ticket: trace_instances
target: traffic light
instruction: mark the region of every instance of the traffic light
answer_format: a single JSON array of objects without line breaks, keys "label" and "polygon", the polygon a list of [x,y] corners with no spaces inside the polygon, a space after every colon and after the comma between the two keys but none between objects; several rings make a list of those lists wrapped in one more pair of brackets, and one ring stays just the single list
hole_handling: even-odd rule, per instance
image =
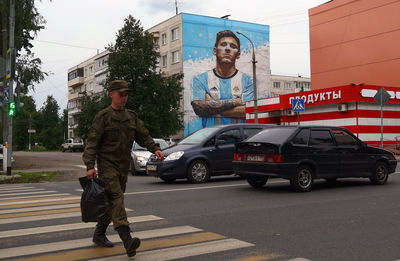
[{"label": "traffic light", "polygon": [[16,109],[15,102],[10,102],[9,105],[8,114],[10,117],[15,116]]}]

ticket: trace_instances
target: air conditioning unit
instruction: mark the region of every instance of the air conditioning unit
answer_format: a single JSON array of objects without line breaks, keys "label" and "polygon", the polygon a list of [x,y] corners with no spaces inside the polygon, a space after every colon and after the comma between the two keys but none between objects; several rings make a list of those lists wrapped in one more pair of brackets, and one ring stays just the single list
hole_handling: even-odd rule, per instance
[{"label": "air conditioning unit", "polygon": [[338,111],[343,112],[349,111],[348,110],[348,105],[345,103],[340,103],[342,104],[338,104]]}]

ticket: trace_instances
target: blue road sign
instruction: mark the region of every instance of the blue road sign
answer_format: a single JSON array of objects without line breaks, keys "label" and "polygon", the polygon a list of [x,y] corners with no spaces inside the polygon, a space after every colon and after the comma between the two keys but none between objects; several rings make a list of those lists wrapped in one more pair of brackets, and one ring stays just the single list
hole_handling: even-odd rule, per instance
[{"label": "blue road sign", "polygon": [[292,104],[292,110],[295,112],[305,111],[305,104],[304,99],[293,99]]},{"label": "blue road sign", "polygon": [[4,94],[3,101],[4,103],[8,103],[9,101],[9,89],[7,88],[5,89],[4,90]]}]

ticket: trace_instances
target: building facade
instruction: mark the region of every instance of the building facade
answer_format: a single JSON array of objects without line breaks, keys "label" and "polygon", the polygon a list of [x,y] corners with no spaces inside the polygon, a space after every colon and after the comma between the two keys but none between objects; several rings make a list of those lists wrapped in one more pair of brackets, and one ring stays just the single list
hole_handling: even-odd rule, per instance
[{"label": "building facade", "polygon": [[400,0],[357,0],[333,0],[309,10],[311,80],[313,89],[319,89],[348,84],[364,84],[400,87],[399,69],[400,65],[400,21],[399,17],[400,9]]},{"label": "building facade", "polygon": [[80,97],[86,92],[87,95],[92,95],[102,93],[104,89],[104,84],[106,80],[108,65],[108,60],[109,52],[106,50],[73,67],[68,70],[68,103],[67,107],[68,115],[68,138],[76,138],[75,132],[78,122],[78,116],[81,111],[81,106]]},{"label": "building facade", "polygon": [[298,92],[307,91],[311,90],[311,83],[310,79],[311,78],[298,76],[299,77],[280,75],[271,75],[270,97],[274,97],[279,96],[285,94]]},{"label": "building facade", "polygon": [[[285,94],[278,97],[263,99],[258,100],[258,119],[259,123],[275,124],[280,125],[296,125],[339,126],[344,127],[353,133],[362,140],[372,145],[379,146],[381,142],[381,122],[383,122],[383,142],[386,147],[391,146],[400,146],[400,90],[396,87],[384,87],[390,97],[382,109],[381,115],[381,107],[378,103],[375,96],[382,87],[373,85],[346,85],[335,87],[308,91],[297,93]],[[254,123],[254,102],[251,101],[246,104],[246,122],[250,123]],[[304,99],[304,111],[297,113],[293,112],[293,99]]]}]

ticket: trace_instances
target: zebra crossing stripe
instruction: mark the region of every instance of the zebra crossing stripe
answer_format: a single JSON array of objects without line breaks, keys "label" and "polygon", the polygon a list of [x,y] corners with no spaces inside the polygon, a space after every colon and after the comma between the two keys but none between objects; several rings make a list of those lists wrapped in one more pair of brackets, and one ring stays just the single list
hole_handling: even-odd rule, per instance
[{"label": "zebra crossing stripe", "polygon": [[[84,260],[102,257],[107,256],[111,256],[125,254],[125,260],[126,258],[125,250],[124,245],[120,244],[110,248],[91,248],[72,250],[70,251],[52,254],[47,254],[30,258],[25,258],[22,260],[29,261],[41,261],[52,260],[63,261]],[[192,244],[223,239],[226,237],[215,233],[209,232],[200,232],[196,233],[187,235],[179,235],[171,237],[166,238],[156,239],[146,241],[142,241],[140,248],[137,250],[142,251],[151,250],[170,247],[182,245]]]},{"label": "zebra crossing stripe", "polygon": [[[67,250],[88,247],[93,246],[92,237],[88,238],[75,240],[62,241],[58,242],[27,246],[16,247],[12,248],[8,248],[7,251],[0,251],[0,259],[12,258],[29,255],[42,254],[48,252],[64,251]],[[194,227],[188,226],[175,226],[177,227],[172,227],[157,229],[142,231],[135,232],[134,235],[142,239],[146,239],[153,238],[169,236],[183,234],[193,233],[202,231],[203,230]],[[110,241],[117,242],[122,242],[117,234],[107,236]]]},{"label": "zebra crossing stripe", "polygon": [[31,203],[21,204],[9,205],[4,206],[0,206],[0,209],[15,209],[28,207],[39,206],[49,206],[58,204],[62,204],[75,203],[80,202],[80,200],[64,200],[64,201],[46,202]]},{"label": "zebra crossing stripe", "polygon": [[[8,238],[13,237],[30,235],[37,234],[55,232],[68,231],[80,229],[91,228],[94,226],[93,223],[85,223],[82,222],[78,223],[74,223],[58,225],[38,227],[25,229],[20,229],[4,231],[0,231],[0,238]],[[156,221],[164,219],[153,215],[146,215],[144,216],[131,217],[127,219],[131,223],[135,223],[151,221]]]},{"label": "zebra crossing stripe", "polygon": [[23,201],[29,199],[33,199],[37,200],[46,199],[59,198],[63,196],[71,196],[72,198],[72,195],[67,193],[62,193],[58,194],[51,194],[47,196],[45,195],[41,195],[25,196],[13,197],[5,198],[1,198],[0,201],[0,205],[4,202],[18,202]]},{"label": "zebra crossing stripe", "polygon": [[44,190],[46,190],[41,188],[27,187],[17,187],[15,188],[2,188],[0,189],[0,193],[14,192],[19,191],[31,191]]},{"label": "zebra crossing stripe", "polygon": [[[1,215],[0,218],[0,225],[3,224],[11,224],[25,222],[29,222],[45,220],[65,218],[76,217],[80,217],[81,215],[81,209],[79,208],[74,208],[76,209],[71,209],[53,210],[37,212],[28,213],[8,214],[4,215],[4,219]],[[130,209],[126,208],[126,212],[128,212],[133,211]],[[55,213],[56,214],[51,214],[51,213]],[[21,217],[16,217],[19,216]]]},{"label": "zebra crossing stripe", "polygon": [[[40,199],[30,200],[18,201],[19,204],[26,204],[44,202],[54,202],[68,200],[79,200],[80,202],[81,197],[79,196],[72,196],[68,197],[57,197],[53,198],[51,197]],[[16,203],[16,201],[12,201],[10,202],[0,202],[0,206],[7,206],[12,205]]]},{"label": "zebra crossing stripe", "polygon": [[[81,211],[80,207],[78,208],[61,209],[51,210],[45,210],[32,212],[24,213],[13,213],[0,215],[0,223],[2,219],[7,219],[25,217],[36,216],[45,215],[56,214],[74,212],[79,212]],[[40,220],[42,220],[42,217],[40,217]]]},{"label": "zebra crossing stripe", "polygon": [[[183,246],[171,247],[165,249],[161,249],[149,251],[139,252],[135,257],[135,261],[162,261],[186,258],[188,257],[219,252],[236,249],[254,246],[254,244],[239,240],[235,239],[224,239],[215,241],[193,244]],[[92,259],[90,260],[103,261],[112,261],[127,260],[126,255],[118,255],[120,256],[105,257],[107,258]]]},{"label": "zebra crossing stripe", "polygon": [[[27,195],[42,194],[54,193],[58,191],[54,191],[48,190],[50,191],[44,190],[46,191],[40,191],[28,192],[16,193],[0,194],[0,197],[7,196],[14,196]],[[0,198],[0,199],[4,199],[5,198]],[[44,196],[46,195],[42,195],[40,196]],[[51,194],[49,194],[50,197]]]},{"label": "zebra crossing stripe", "polygon": [[12,213],[19,213],[30,212],[46,210],[59,209],[73,208],[80,207],[80,205],[79,203],[76,203],[72,204],[67,204],[57,205],[43,206],[35,207],[17,208],[2,210],[0,210],[0,215]]}]

